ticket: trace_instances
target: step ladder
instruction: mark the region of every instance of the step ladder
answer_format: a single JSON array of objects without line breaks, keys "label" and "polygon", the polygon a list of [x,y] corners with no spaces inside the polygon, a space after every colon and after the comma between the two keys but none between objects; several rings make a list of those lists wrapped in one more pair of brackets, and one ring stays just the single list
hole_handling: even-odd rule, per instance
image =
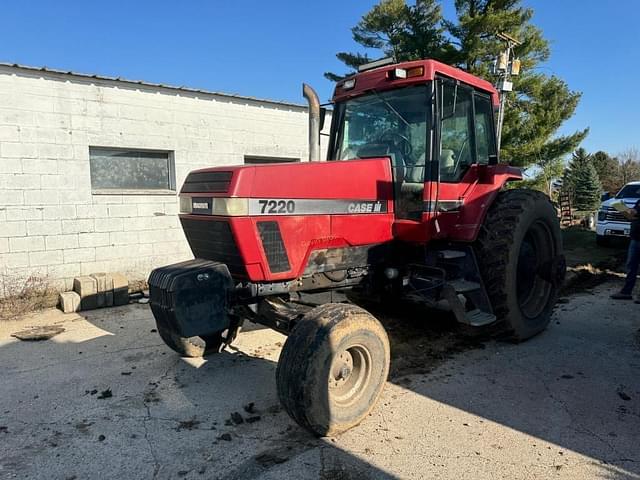
[{"label": "step ladder", "polygon": [[569,191],[562,190],[559,196],[560,218],[560,222],[562,226],[571,226],[573,222],[573,217],[571,201],[571,195]]}]

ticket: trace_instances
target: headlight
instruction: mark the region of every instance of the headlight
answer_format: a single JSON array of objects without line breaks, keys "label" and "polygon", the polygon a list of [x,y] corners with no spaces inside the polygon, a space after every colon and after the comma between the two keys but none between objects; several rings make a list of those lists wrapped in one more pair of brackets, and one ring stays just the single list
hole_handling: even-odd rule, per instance
[{"label": "headlight", "polygon": [[179,207],[180,213],[187,214],[193,213],[192,212],[192,201],[191,197],[182,197],[182,195],[179,199]]},{"label": "headlight", "polygon": [[185,214],[199,214],[221,216],[247,216],[249,211],[249,203],[247,198],[228,198],[206,197],[186,197],[180,197],[180,213]]},{"label": "headlight", "polygon": [[248,216],[248,198],[214,198],[213,200],[212,215],[229,216]]},{"label": "headlight", "polygon": [[601,210],[599,211],[598,212],[598,221],[604,221],[606,218],[606,212],[602,210]]}]

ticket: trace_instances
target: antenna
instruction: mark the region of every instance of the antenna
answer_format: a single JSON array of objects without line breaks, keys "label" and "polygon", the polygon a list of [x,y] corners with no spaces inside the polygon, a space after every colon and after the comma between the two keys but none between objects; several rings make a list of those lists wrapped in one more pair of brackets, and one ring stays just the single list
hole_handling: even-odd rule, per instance
[{"label": "antenna", "polygon": [[513,84],[510,80],[512,76],[519,76],[521,63],[519,59],[515,58],[512,59],[514,48],[523,44],[513,37],[503,32],[495,34],[499,39],[505,42],[505,48],[496,59],[494,65],[494,72],[498,77],[496,87],[500,93],[500,101],[497,126],[497,146],[499,152],[501,144],[501,136],[504,119],[504,112],[506,104],[506,93],[513,90]]}]

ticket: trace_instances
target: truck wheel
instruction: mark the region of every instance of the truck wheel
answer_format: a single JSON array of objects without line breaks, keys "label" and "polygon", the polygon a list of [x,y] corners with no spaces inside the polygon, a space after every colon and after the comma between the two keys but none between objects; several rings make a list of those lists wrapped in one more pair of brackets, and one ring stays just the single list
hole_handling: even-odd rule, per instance
[{"label": "truck wheel", "polygon": [[212,335],[188,337],[183,337],[173,330],[157,323],[158,333],[166,345],[183,357],[202,357],[214,353],[218,353],[221,351],[224,341],[221,333]]},{"label": "truck wheel", "polygon": [[545,329],[549,322],[566,269],[562,246],[561,234],[556,212],[546,195],[533,190],[515,189],[499,193],[489,210],[477,241],[477,255],[480,271],[497,320],[510,340],[522,341],[535,335]]},{"label": "truck wheel", "polygon": [[375,405],[388,376],[390,357],[389,341],[386,332],[378,320],[365,310],[353,305],[330,303],[315,308],[306,314],[294,328],[284,345],[276,371],[277,388],[280,401],[287,413],[301,426],[319,436],[332,436],[347,430],[362,421]]}]

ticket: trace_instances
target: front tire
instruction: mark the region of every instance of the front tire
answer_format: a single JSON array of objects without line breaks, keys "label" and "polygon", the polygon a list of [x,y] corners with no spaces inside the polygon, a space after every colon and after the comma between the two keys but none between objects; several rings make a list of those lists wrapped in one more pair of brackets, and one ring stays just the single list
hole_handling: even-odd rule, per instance
[{"label": "front tire", "polygon": [[319,436],[332,436],[348,430],[362,421],[376,404],[388,376],[390,357],[389,341],[386,332],[380,323],[364,309],[353,305],[330,303],[315,308],[306,314],[294,328],[284,345],[276,371],[277,390],[281,404],[290,416],[301,426]]},{"label": "front tire", "polygon": [[482,277],[499,324],[508,338],[514,341],[523,341],[543,331],[548,324],[564,277],[565,269],[561,234],[556,211],[546,195],[537,191],[521,189],[500,192],[488,212],[477,242],[477,256]]}]

